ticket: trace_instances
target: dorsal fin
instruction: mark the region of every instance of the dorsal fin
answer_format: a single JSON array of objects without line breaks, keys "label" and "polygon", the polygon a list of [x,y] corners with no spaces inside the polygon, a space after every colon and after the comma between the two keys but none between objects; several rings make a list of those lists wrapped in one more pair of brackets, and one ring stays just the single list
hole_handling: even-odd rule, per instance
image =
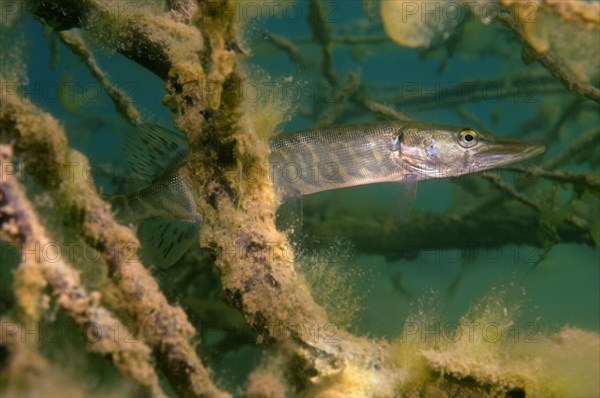
[{"label": "dorsal fin", "polygon": [[186,136],[179,132],[173,131],[154,124],[140,124],[135,127],[135,131],[125,137],[124,148],[121,155],[120,162],[125,163],[128,175],[128,181],[132,183],[127,185],[127,192],[119,192],[128,193],[136,192],[153,184],[158,178],[182,163],[190,152]]}]

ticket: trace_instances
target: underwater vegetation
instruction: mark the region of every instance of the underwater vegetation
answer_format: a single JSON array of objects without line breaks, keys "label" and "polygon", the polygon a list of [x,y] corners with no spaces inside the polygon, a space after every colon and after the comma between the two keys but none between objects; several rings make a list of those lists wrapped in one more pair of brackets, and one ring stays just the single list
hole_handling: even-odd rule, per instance
[{"label": "underwater vegetation", "polygon": [[[600,397],[600,87],[600,2],[556,0],[438,1],[383,1],[85,0],[0,0],[0,393],[2,397],[81,396],[281,397],[285,396],[518,397]],[[457,133],[477,137],[477,131],[544,145],[547,151],[519,164],[421,184],[396,184],[337,189],[284,201],[272,184],[270,161],[273,137],[306,128],[322,128],[376,121],[462,126]],[[183,239],[167,212],[149,220],[125,220],[112,198],[148,188],[180,152],[159,134],[152,142],[154,156],[131,144],[131,136],[143,144],[146,123],[174,131],[185,150],[185,161],[177,162],[178,178],[188,188],[201,225],[187,231],[193,239],[169,257],[156,250]],[[156,203],[180,210],[178,195],[164,196]]]}]

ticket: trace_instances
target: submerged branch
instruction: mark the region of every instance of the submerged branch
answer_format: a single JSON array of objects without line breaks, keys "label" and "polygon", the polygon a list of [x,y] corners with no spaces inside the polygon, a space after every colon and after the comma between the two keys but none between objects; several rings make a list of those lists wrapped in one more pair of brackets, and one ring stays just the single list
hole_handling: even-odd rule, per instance
[{"label": "submerged branch", "polygon": [[[136,384],[152,397],[166,396],[160,385],[158,377],[151,362],[151,350],[146,344],[138,340],[128,340],[130,334],[126,327],[113,315],[99,304],[100,298],[99,293],[88,293],[81,283],[78,272],[59,258],[49,261],[44,255],[35,257],[32,262],[30,255],[23,255],[24,261],[18,268],[30,268],[29,275],[34,273],[41,274],[51,289],[58,302],[72,319],[85,331],[94,330],[95,335],[88,339],[90,350],[108,356],[122,375]],[[5,175],[0,183],[0,236],[20,248],[50,247],[51,241],[39,221],[20,184],[13,175]],[[3,165],[13,164],[12,149],[9,145],[0,144],[0,160]],[[116,325],[126,333],[112,333]],[[95,325],[91,330],[89,325]]]},{"label": "submerged branch", "polygon": [[[197,18],[203,22],[199,27],[211,44],[211,56],[205,57],[203,68],[211,77],[213,69],[222,72],[215,77],[224,88],[215,110],[202,126],[202,135],[198,136],[194,115],[205,112],[201,104],[191,103],[174,90],[170,94],[178,103],[176,124],[191,137],[189,171],[198,187],[199,205],[203,209],[204,221],[201,233],[201,245],[216,252],[216,264],[221,272],[224,299],[234,307],[240,310],[249,324],[258,334],[261,341],[293,341],[295,353],[302,357],[303,369],[295,369],[299,379],[322,376],[341,370],[346,359],[370,370],[380,359],[375,345],[339,330],[334,340],[309,335],[310,328],[322,328],[329,323],[325,311],[314,302],[306,285],[301,282],[294,265],[293,250],[285,235],[276,229],[275,220],[276,198],[268,180],[245,181],[229,171],[245,164],[265,165],[269,151],[266,141],[258,138],[252,125],[243,118],[241,98],[235,90],[245,77],[239,69],[230,49],[226,49],[226,43],[236,40],[237,26],[228,20],[233,2],[224,2],[212,7],[224,7],[217,12],[209,7]],[[195,79],[203,80],[201,74]],[[182,75],[179,79],[191,78]]]},{"label": "submerged branch", "polygon": [[309,0],[309,11],[307,16],[308,22],[313,34],[313,39],[320,44],[322,52],[322,72],[324,77],[333,87],[337,87],[340,83],[340,78],[335,67],[333,57],[332,28],[328,18],[324,3],[318,0]]},{"label": "submerged branch", "polygon": [[[155,280],[138,258],[136,252],[138,246],[137,239],[130,229],[118,224],[107,204],[100,199],[92,182],[79,175],[72,181],[63,181],[59,179],[47,179],[45,175],[33,175],[37,183],[49,192],[86,243],[98,251],[108,266],[111,279],[118,289],[120,297],[112,304],[134,317],[141,336],[153,349],[163,370],[176,390],[187,396],[228,396],[211,382],[208,370],[204,368],[194,349],[191,341],[194,337],[195,330],[180,307],[170,305]],[[69,149],[64,130],[52,116],[42,112],[31,103],[23,102],[14,93],[6,96],[0,109],[0,135],[4,140],[14,141],[15,150],[27,164],[38,170],[44,170],[51,166],[62,168],[88,164],[83,156]]]},{"label": "submerged branch", "polygon": [[82,37],[77,32],[65,31],[61,31],[57,33],[59,38],[67,47],[73,51],[88,68],[92,74],[99,82],[102,86],[115,105],[116,111],[128,120],[131,125],[139,125],[142,121],[141,116],[137,109],[135,108],[131,99],[127,94],[112,84],[107,73],[100,68],[93,54],[86,45]]},{"label": "submerged branch", "polygon": [[[176,126],[190,137],[190,160],[187,166],[193,188],[200,192],[199,203],[204,219],[201,237],[202,246],[213,250],[221,275],[225,300],[243,313],[247,321],[263,341],[295,341],[295,351],[303,360],[305,373],[297,377],[323,376],[342,370],[347,359],[369,372],[374,372],[381,361],[381,353],[373,342],[337,330],[334,341],[310,332],[330,324],[323,309],[314,302],[306,285],[300,282],[290,255],[293,251],[285,235],[276,229],[274,220],[276,201],[270,184],[265,180],[254,186],[242,186],[228,171],[239,161],[262,164],[268,154],[267,143],[256,138],[252,129],[242,121],[240,97],[236,91],[244,77],[238,70],[236,58],[236,27],[231,1],[204,3],[192,20],[198,28],[177,24],[177,34],[170,34],[173,21],[166,25],[161,35],[151,35],[144,23],[127,24],[117,32],[119,38],[118,51],[151,70],[167,81],[167,95],[164,101],[176,115]],[[120,230],[96,192],[87,187],[82,196],[87,200],[71,204],[73,213],[83,216],[82,234],[88,243],[100,251],[109,265],[112,279],[123,294],[122,306],[144,326],[144,336],[155,349],[171,381],[183,395],[224,395],[210,381],[189,342],[194,333],[182,310],[168,305],[154,281],[135,255],[125,265],[122,257],[111,256],[110,247],[118,247],[135,238],[128,229]],[[87,12],[104,13],[99,1],[90,0],[60,11],[73,16],[56,18],[48,7],[34,7],[34,12],[58,29],[77,26]],[[203,52],[193,52],[183,43],[200,41]],[[37,154],[41,163],[49,160]],[[145,16],[146,21],[161,17]],[[39,5],[56,2],[33,2]]]},{"label": "submerged branch", "polygon": [[594,101],[600,103],[600,90],[592,84],[582,81],[569,70],[565,65],[561,57],[551,51],[537,51],[527,35],[525,24],[533,22],[523,21],[519,20],[520,16],[515,14],[510,8],[506,8],[505,12],[499,12],[497,16],[505,25],[517,34],[528,57],[535,59],[552,73],[552,75],[562,82],[569,91],[573,91]]},{"label": "submerged branch", "polygon": [[591,172],[577,172],[550,171],[536,168],[512,167],[505,167],[506,170],[514,171],[536,177],[541,177],[555,182],[568,183],[575,185],[581,185],[589,189],[593,192],[600,193],[600,177],[598,174]]},{"label": "submerged branch", "polygon": [[[125,3],[124,8],[118,7],[113,3],[93,0],[64,0],[60,1],[52,0],[29,0],[27,3],[29,11],[38,18],[43,20],[56,31],[62,31],[74,28],[82,28],[93,32],[104,27],[99,21],[111,24],[109,32],[102,31],[96,32],[101,36],[107,36],[116,50],[124,56],[136,62],[161,78],[166,81],[171,65],[172,58],[169,50],[182,44],[178,41],[183,33],[191,34],[187,25],[176,21],[169,15],[156,16],[144,9],[144,4],[135,2]],[[190,8],[189,2],[181,0],[171,2],[174,8],[173,17],[186,19],[185,14],[195,8]],[[194,52],[200,49],[193,46],[188,47],[189,56],[195,57]]]},{"label": "submerged branch", "polygon": [[[377,254],[385,256],[387,260],[411,259],[421,254],[455,249],[462,250],[497,249],[510,245],[527,246],[544,249],[547,239],[540,227],[540,217],[538,211],[528,207],[511,205],[507,203],[495,206],[487,211],[479,211],[461,215],[443,214],[417,213],[406,222],[400,222],[385,208],[378,211],[376,206],[370,208],[368,216],[354,209],[338,209],[333,213],[326,210],[335,205],[335,200],[320,200],[304,203],[304,222],[302,232],[308,236],[328,238],[337,238],[343,230],[343,236],[351,242],[361,254]],[[592,247],[596,247],[587,230],[571,224],[563,223],[556,227],[558,235],[563,242],[585,242]]]}]

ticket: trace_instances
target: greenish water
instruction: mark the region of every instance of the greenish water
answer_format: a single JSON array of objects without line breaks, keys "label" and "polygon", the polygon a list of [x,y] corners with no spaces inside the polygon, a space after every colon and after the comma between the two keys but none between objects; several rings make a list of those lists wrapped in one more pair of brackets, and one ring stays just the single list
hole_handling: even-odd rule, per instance
[{"label": "greenish water", "polygon": [[[544,155],[527,161],[524,166],[542,165],[560,154],[587,131],[600,125],[597,103],[584,99],[579,102],[539,64],[524,65],[518,40],[498,23],[485,28],[476,17],[466,23],[461,37],[427,50],[405,49],[387,38],[379,17],[369,22],[360,1],[332,1],[328,12],[334,37],[332,59],[340,84],[335,88],[323,77],[321,48],[311,38],[306,1],[283,7],[289,15],[254,11],[249,2],[238,5],[243,21],[242,44],[251,54],[243,62],[259,98],[247,93],[246,101],[260,105],[270,98],[281,107],[292,104],[288,119],[280,128],[284,133],[314,126],[334,115],[334,125],[383,119],[383,115],[366,110],[359,98],[370,98],[413,119],[483,129],[499,135],[541,142],[549,148]],[[554,334],[567,325],[600,333],[600,251],[592,239],[563,237],[566,243],[546,234],[541,247],[532,247],[506,237],[508,244],[486,248],[484,234],[494,234],[493,225],[480,227],[478,236],[458,236],[462,244],[451,248],[432,240],[427,248],[408,258],[389,258],[388,252],[374,253],[350,238],[361,235],[344,227],[334,231],[324,223],[324,231],[301,232],[296,238],[301,252],[309,257],[314,249],[344,254],[339,258],[327,255],[337,275],[344,275],[344,286],[328,293],[326,307],[338,311],[353,301],[361,308],[353,312],[351,329],[359,334],[393,340],[406,331],[406,320],[418,314],[428,314],[418,326],[426,332],[458,320],[494,289],[505,289],[520,304],[513,320],[520,333]],[[63,122],[72,147],[82,151],[97,167],[118,162],[116,149],[130,128],[115,112],[112,102],[77,58],[32,18],[24,16],[13,29],[11,41],[20,41],[29,84],[23,87],[22,95]],[[394,186],[371,186],[323,193],[303,198],[306,219],[330,219],[339,213],[369,225],[378,223],[384,236],[389,223],[407,223],[394,246],[412,248],[416,243],[410,233],[410,225],[418,214],[432,214],[455,224],[471,222],[456,215],[496,194],[500,201],[480,210],[494,212],[494,206],[510,202],[509,211],[525,205],[503,195],[482,177],[420,182],[415,199],[406,199]],[[219,281],[209,256],[196,247],[171,269],[151,268],[171,302],[181,303],[193,323],[207,337],[198,349],[224,386],[232,390],[242,385],[263,352],[237,312],[219,305]],[[515,173],[507,171],[500,174],[521,193],[540,205],[539,225],[529,226],[534,235],[549,225],[561,229],[572,214],[585,219],[591,232],[600,215],[598,193],[588,190],[579,195],[574,186],[536,178],[515,185]],[[160,102],[166,93],[161,80],[121,55],[99,50],[95,52],[100,66],[108,72],[113,82],[130,94],[144,121],[174,128],[170,113]],[[3,245],[0,287],[2,291],[0,314],[9,313],[12,305],[11,270],[18,265],[13,249]],[[600,153],[597,141],[572,162],[556,168],[560,172],[591,172],[598,178]],[[301,67],[275,46],[271,34],[279,35],[293,43],[308,64]],[[108,194],[119,185],[109,174],[101,175],[95,180],[99,190]],[[75,96],[72,102],[58,93],[62,86]],[[395,204],[407,203],[398,218]],[[200,266],[194,263],[196,255],[204,259]],[[205,309],[213,304],[219,316]],[[110,377],[117,377],[100,364]],[[569,107],[578,109],[565,115]],[[361,42],[360,37],[376,40]]]}]

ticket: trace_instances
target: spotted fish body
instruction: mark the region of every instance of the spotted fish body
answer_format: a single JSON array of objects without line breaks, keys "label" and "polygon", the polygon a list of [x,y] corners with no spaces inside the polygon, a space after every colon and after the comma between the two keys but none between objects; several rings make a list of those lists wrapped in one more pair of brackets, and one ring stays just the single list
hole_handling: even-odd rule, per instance
[{"label": "spotted fish body", "polygon": [[271,140],[271,152],[270,160],[274,187],[285,196],[300,196],[328,190],[367,184],[387,182],[412,182],[435,178],[451,177],[480,171],[522,160],[543,152],[544,147],[539,144],[515,141],[477,132],[472,129],[415,122],[383,122],[313,129],[278,135]]},{"label": "spotted fish body", "polygon": [[398,127],[393,123],[378,123],[307,130],[288,134],[281,134],[272,139],[270,144],[272,153],[269,157],[275,188],[287,196],[300,196],[340,188],[381,182],[402,181],[406,176],[405,170],[399,168],[391,149],[391,140]]}]

